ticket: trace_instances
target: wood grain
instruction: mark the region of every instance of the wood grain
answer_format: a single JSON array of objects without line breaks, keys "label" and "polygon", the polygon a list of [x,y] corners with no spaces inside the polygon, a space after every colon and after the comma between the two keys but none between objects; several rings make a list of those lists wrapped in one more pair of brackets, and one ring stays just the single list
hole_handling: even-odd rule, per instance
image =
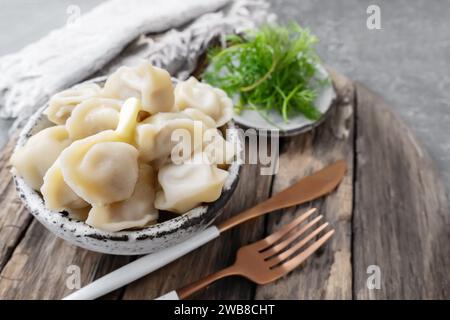
[{"label": "wood grain", "polygon": [[[69,266],[73,265],[80,268],[81,286],[86,285],[98,277],[115,269],[129,261],[129,257],[123,256],[109,256],[96,253],[71,245],[48,232],[37,220],[33,220],[32,224],[19,244],[14,251],[10,259],[2,271],[0,281],[0,297],[7,299],[59,299],[72,292],[66,284],[71,274]],[[107,297],[115,299],[120,295],[119,291]]]},{"label": "wood grain", "polygon": [[[158,271],[104,297],[108,299],[150,299],[195,280],[232,263],[237,249],[243,245],[261,238],[289,221],[309,207],[317,207],[336,230],[332,240],[301,267],[286,277],[273,284],[257,287],[244,279],[235,277],[220,281],[193,297],[197,299],[311,299],[322,298],[329,299],[450,298],[450,280],[448,273],[450,262],[450,212],[443,185],[432,161],[408,129],[382,100],[363,86],[332,72],[334,81],[339,97],[330,116],[321,126],[309,133],[282,141],[278,174],[274,176],[260,175],[261,165],[244,165],[238,187],[219,219],[224,219],[267,198],[271,193],[280,191],[302,177],[338,159],[346,159],[349,169],[343,181],[336,191],[327,197],[302,206],[280,211],[232,230],[207,245]],[[0,299],[59,299],[71,292],[66,285],[69,274],[67,268],[71,265],[80,266],[82,286],[130,261],[132,257],[103,255],[75,247],[55,237],[29,215],[17,197],[9,170],[8,161],[15,143],[13,137],[0,156]],[[367,268],[371,265],[379,265],[381,273],[381,289],[367,289]]]},{"label": "wood grain", "polygon": [[[348,119],[342,115],[351,112],[354,106],[354,92],[352,82],[341,76],[334,74],[334,82],[339,95],[329,118],[321,126],[309,133],[287,139],[280,156],[279,171],[274,180],[273,193],[279,192],[304,176],[320,169],[340,159],[345,159],[348,166],[346,176],[335,192],[326,197],[298,207],[285,210],[268,216],[267,233],[271,233],[301,214],[309,207],[316,207],[336,231],[331,241],[304,263],[304,265],[275,283],[264,286],[259,286],[256,291],[256,299],[352,299],[351,242],[351,227],[353,180],[353,118],[351,113]],[[347,133],[338,135],[343,130]]]},{"label": "wood grain", "polygon": [[13,136],[9,142],[2,151],[0,157],[0,273],[9,259],[31,221],[32,217],[25,209],[21,201],[17,196],[13,180],[10,171],[9,159],[15,146],[16,138]]},{"label": "wood grain", "polygon": [[[450,278],[448,273],[450,266],[450,212],[444,188],[433,162],[405,124],[397,118],[383,100],[362,85],[357,83],[356,88],[358,105],[357,109],[356,156],[355,202],[353,224],[353,231],[355,298],[363,299],[450,299]],[[368,276],[367,269],[370,265],[379,266],[381,273],[381,289],[369,290],[366,285]]]}]

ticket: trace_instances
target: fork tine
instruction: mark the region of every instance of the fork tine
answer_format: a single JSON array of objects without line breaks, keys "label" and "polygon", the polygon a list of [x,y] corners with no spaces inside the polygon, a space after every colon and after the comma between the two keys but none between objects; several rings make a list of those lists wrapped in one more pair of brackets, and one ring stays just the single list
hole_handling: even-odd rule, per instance
[{"label": "fork tine", "polygon": [[268,258],[278,253],[279,253],[288,246],[300,236],[322,219],[323,217],[324,216],[320,215],[301,228],[300,230],[294,233],[286,239],[270,248],[267,250],[262,252],[264,259]]},{"label": "fork tine", "polygon": [[298,251],[306,244],[323,230],[328,226],[328,223],[324,223],[309,234],[304,238],[302,239],[292,247],[289,249],[279,254],[268,260],[271,264],[272,267],[287,260],[287,259],[293,255]]},{"label": "fork tine", "polygon": [[334,230],[331,230],[321,237],[307,248],[291,259],[285,262],[281,265],[275,268],[279,270],[276,270],[285,274],[291,271],[297,267],[306,259],[311,255],[318,249],[334,234]]},{"label": "fork tine", "polygon": [[255,243],[254,244],[254,248],[258,249],[260,251],[265,249],[269,247],[288,233],[298,225],[306,219],[317,210],[316,208],[312,208],[300,216],[295,219],[290,223],[284,226],[276,232],[261,240]]}]

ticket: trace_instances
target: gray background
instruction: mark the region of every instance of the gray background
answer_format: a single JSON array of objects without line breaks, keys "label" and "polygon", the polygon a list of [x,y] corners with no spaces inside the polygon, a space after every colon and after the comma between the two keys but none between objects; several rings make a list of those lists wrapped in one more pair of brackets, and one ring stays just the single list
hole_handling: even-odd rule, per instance
[{"label": "gray background", "polygon": [[[325,63],[354,79],[362,82],[383,96],[412,128],[435,160],[442,174],[449,194],[450,188],[450,61],[450,0],[402,0],[370,1],[344,0],[340,1],[320,0],[271,0],[273,9],[281,21],[295,20],[309,28],[321,39],[318,49]],[[67,19],[67,7],[72,4],[78,5],[84,13],[102,0],[0,0],[0,55],[17,51],[25,45],[43,36],[52,29],[63,25]],[[382,30],[368,30],[366,26],[366,9],[371,4],[378,4],[381,9]],[[11,121],[0,120],[0,147],[6,140],[6,133]]]}]

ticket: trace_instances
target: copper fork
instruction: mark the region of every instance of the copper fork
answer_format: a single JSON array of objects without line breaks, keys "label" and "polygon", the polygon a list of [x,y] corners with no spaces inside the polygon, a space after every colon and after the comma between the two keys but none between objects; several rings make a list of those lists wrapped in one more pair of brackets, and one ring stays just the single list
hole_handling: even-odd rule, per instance
[{"label": "copper fork", "polygon": [[266,284],[274,281],[284,276],[296,268],[310,256],[328,240],[333,234],[335,230],[329,230],[314,241],[313,239],[324,231],[329,224],[326,222],[317,226],[324,216],[320,215],[303,225],[301,224],[317,210],[311,209],[277,231],[261,240],[242,247],[238,250],[236,260],[234,264],[226,268],[205,277],[197,281],[165,295],[157,299],[184,299],[188,297],[218,280],[230,276],[237,275],[242,276],[258,284]]}]

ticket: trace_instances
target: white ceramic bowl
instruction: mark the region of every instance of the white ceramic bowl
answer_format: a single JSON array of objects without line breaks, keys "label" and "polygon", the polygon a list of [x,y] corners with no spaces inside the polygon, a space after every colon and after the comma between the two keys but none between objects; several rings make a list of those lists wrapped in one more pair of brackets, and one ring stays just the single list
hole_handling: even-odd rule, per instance
[{"label": "white ceramic bowl", "polygon": [[[108,232],[90,226],[83,222],[72,219],[64,212],[58,212],[47,209],[40,193],[32,189],[21,177],[16,174],[14,168],[12,172],[18,194],[32,215],[49,230],[56,235],[75,245],[94,251],[110,254],[125,255],[140,255],[155,252],[161,249],[175,245],[203,230],[215,220],[232,194],[237,184],[242,160],[243,143],[233,121],[227,124],[226,131],[228,140],[237,144],[238,155],[228,168],[229,175],[226,181],[220,198],[214,202],[197,207],[172,219],[138,230],[132,230],[116,232]],[[17,145],[21,146],[25,144],[30,137],[37,132],[51,125],[43,112],[48,105],[44,105],[31,117],[20,134]],[[102,82],[103,79],[94,79],[93,82]]]}]

